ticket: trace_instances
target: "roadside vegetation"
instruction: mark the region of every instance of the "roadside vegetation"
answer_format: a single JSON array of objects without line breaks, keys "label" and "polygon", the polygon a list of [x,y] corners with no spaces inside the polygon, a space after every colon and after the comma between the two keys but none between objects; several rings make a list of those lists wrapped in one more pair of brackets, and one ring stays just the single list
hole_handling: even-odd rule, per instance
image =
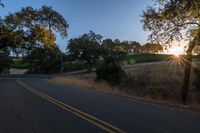
[{"label": "roadside vegetation", "polygon": [[[45,74],[58,72],[60,71],[62,62],[60,57],[62,56],[61,52],[56,43],[56,34],[60,34],[61,37],[66,38],[67,36],[68,23],[59,13],[55,11],[50,7],[46,6],[42,6],[41,8],[37,9],[30,7],[24,7],[19,12],[11,13],[0,20],[0,53],[7,53],[7,56],[9,59],[11,54],[20,56],[23,61],[27,66],[29,70],[29,73],[43,73]],[[7,63],[7,65],[2,68],[3,71],[0,73],[4,73],[5,67],[10,68],[11,63]],[[17,67],[17,66],[21,67],[19,63],[17,65],[15,61],[12,65],[13,67]]]},{"label": "roadside vegetation", "polygon": [[[177,62],[175,63],[171,61],[159,63],[142,64],[136,67],[126,68],[123,69],[126,75],[121,77],[121,81],[116,84],[109,84],[106,80],[96,81],[97,76],[95,72],[91,73],[78,74],[74,74],[65,76],[57,76],[50,80],[50,82],[58,83],[68,85],[89,89],[106,93],[111,94],[132,97],[137,99],[141,99],[147,101],[152,101],[169,105],[182,107],[181,102],[182,104],[180,92],[184,73],[184,69],[182,65]],[[191,76],[190,90],[188,96],[188,105],[184,107],[196,110],[200,110],[200,93],[199,89],[196,85],[191,82],[195,80],[195,76],[196,72],[192,71]],[[200,67],[199,61],[193,63],[193,70]]]},{"label": "roadside vegetation", "polygon": [[[0,74],[8,74],[10,68],[28,69],[28,73],[45,74],[51,74],[58,73],[81,70],[87,70],[89,73],[96,69],[96,74],[92,73],[90,80],[82,79],[76,77],[71,80],[67,76],[65,83],[76,84],[88,84],[89,88],[104,85],[100,88],[115,88],[121,92],[141,97],[147,97],[151,99],[158,99],[171,102],[184,104],[189,103],[199,103],[199,96],[196,90],[199,88],[199,67],[193,67],[192,64],[193,53],[200,54],[200,25],[199,23],[200,19],[199,15],[200,3],[195,0],[185,1],[178,0],[174,1],[164,0],[156,0],[155,5],[144,10],[141,16],[144,30],[150,31],[149,42],[145,44],[138,43],[140,42],[106,38],[97,33],[90,31],[78,37],[72,38],[66,44],[66,53],[61,52],[56,41],[56,37],[59,36],[63,38],[67,38],[69,24],[62,15],[50,7],[46,6],[36,9],[32,7],[24,7],[19,11],[7,15],[0,19]],[[180,41],[181,39],[190,40],[185,49],[186,55],[170,58],[173,56],[160,54],[168,47],[173,40]],[[134,68],[132,65],[139,63],[157,62],[164,61],[168,64],[158,63],[154,66],[149,67],[147,66]],[[1,11],[4,5],[0,3]],[[199,55],[194,57],[199,60]],[[66,79],[59,80],[58,83]],[[130,66],[128,70],[126,66]],[[171,61],[173,63],[167,63]]]}]

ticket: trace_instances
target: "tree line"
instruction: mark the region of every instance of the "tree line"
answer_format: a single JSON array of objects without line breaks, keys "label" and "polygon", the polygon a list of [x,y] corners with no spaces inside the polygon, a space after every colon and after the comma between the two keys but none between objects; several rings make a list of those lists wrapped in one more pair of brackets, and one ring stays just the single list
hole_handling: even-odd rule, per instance
[{"label": "tree line", "polygon": [[[62,15],[57,12],[50,7],[46,6],[43,6],[38,9],[34,9],[31,7],[26,7],[15,13],[11,13],[0,20],[0,72],[7,72],[9,68],[10,56],[12,53],[24,57],[24,60],[29,63],[29,71],[35,73],[51,73],[60,71],[62,68],[62,54],[56,43],[56,35],[60,34],[61,37],[66,38],[69,25]],[[189,87],[192,57],[192,52],[195,47],[200,45],[200,17],[199,12],[200,8],[200,4],[199,0],[156,0],[154,6],[150,6],[145,10],[143,11],[142,20],[144,30],[148,30],[151,32],[150,39],[154,42],[158,42],[166,44],[175,40],[179,40],[184,39],[188,41],[185,59],[183,83],[180,97],[181,97],[183,103],[186,103]],[[142,46],[137,42],[122,41],[109,39],[102,40],[102,36],[93,32],[89,32],[77,38],[70,39],[67,46],[67,56],[74,60],[85,60],[88,65],[88,70],[90,70],[95,60],[109,56],[118,57],[123,54],[138,52],[136,53],[155,53],[164,50],[160,44],[149,43]],[[0,1],[0,7],[4,6]]]},{"label": "tree line", "polygon": [[159,44],[149,43],[144,44],[146,45],[142,45],[138,42],[134,41],[121,41],[118,39],[113,40],[111,39],[101,39],[104,38],[100,35],[92,31],[88,32],[90,33],[86,33],[81,36],[77,38],[73,38],[68,41],[67,47],[66,52],[67,50],[67,56],[73,61],[86,61],[86,62],[88,66],[88,70],[91,70],[92,66],[94,65],[96,61],[102,58],[105,58],[109,56],[116,58],[120,57],[120,56],[128,54],[141,53],[160,53],[164,50],[163,49],[162,45]]},{"label": "tree line", "polygon": [[132,53],[157,53],[162,51],[163,49],[161,45],[157,44],[148,43],[144,45],[134,41],[124,41],[108,39],[103,40],[101,35],[97,34],[92,31],[81,36],[76,38],[70,39],[67,45],[67,55],[63,54],[56,43],[56,34],[58,34],[63,38],[67,38],[67,32],[69,25],[62,15],[57,12],[50,7],[46,6],[42,6],[41,8],[37,9],[30,7],[26,7],[15,13],[11,13],[0,20],[0,60],[1,58],[0,67],[1,73],[7,73],[9,69],[9,65],[11,61],[12,61],[10,57],[11,53],[23,57],[24,62],[29,63],[28,68],[30,73],[53,73],[57,72],[62,71],[62,56],[69,56],[71,60],[82,60],[86,61],[89,70],[91,69],[95,61],[106,56],[113,56],[117,57],[123,54]]}]

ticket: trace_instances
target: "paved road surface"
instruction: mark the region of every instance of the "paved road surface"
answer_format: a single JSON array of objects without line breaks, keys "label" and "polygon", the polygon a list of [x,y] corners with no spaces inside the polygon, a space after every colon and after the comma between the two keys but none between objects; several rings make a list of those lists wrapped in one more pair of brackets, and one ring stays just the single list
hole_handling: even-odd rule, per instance
[{"label": "paved road surface", "polygon": [[7,77],[4,79],[0,78],[0,133],[93,133],[116,132],[141,133],[200,133],[200,113],[160,105],[144,102],[122,97],[113,96],[88,90],[76,88],[69,86],[50,83],[44,79],[50,77],[41,76],[25,77],[18,79],[18,84],[13,75],[12,80]]}]

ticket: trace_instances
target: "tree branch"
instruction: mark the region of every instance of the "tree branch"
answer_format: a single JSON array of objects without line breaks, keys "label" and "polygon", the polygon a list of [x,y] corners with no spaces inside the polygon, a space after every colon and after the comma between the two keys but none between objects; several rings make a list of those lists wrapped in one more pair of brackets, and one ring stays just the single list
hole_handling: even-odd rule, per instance
[{"label": "tree branch", "polygon": [[187,25],[198,25],[196,26],[200,27],[200,24],[196,22],[186,22],[188,23],[184,23],[176,25],[176,26],[181,27]]}]

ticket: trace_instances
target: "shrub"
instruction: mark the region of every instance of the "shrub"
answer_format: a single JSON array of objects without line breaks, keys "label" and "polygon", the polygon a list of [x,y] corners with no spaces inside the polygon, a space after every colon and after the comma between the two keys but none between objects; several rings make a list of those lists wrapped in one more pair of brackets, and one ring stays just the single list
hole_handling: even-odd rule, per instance
[{"label": "shrub", "polygon": [[78,70],[82,70],[86,69],[86,66],[84,62],[65,62],[64,65],[64,72],[73,71]]},{"label": "shrub", "polygon": [[60,53],[59,48],[55,45],[54,47],[53,45],[50,47],[40,47],[36,48],[31,51],[30,55],[28,55],[25,59],[25,63],[26,61],[29,65],[29,73],[43,74],[47,74],[56,73],[60,72],[61,68],[61,64]]},{"label": "shrub", "polygon": [[12,58],[12,64],[10,66],[11,68],[20,69],[27,69],[29,65],[29,64],[22,59],[18,59],[14,58],[13,60]]},{"label": "shrub", "polygon": [[107,82],[107,83],[112,85],[116,85],[120,83],[121,83],[122,77],[125,76],[125,72],[121,69],[121,66],[117,63],[116,62],[114,58],[109,57],[105,59],[105,63],[102,65],[98,67],[97,66],[96,75],[97,75],[96,80],[98,81],[102,81],[102,80]]},{"label": "shrub", "polygon": [[129,59],[128,61],[128,65],[129,64],[131,65],[136,64],[136,60],[134,59]]},{"label": "shrub", "polygon": [[117,62],[115,58],[111,56],[107,57],[105,57],[104,60],[105,65],[113,64],[117,64]]}]

